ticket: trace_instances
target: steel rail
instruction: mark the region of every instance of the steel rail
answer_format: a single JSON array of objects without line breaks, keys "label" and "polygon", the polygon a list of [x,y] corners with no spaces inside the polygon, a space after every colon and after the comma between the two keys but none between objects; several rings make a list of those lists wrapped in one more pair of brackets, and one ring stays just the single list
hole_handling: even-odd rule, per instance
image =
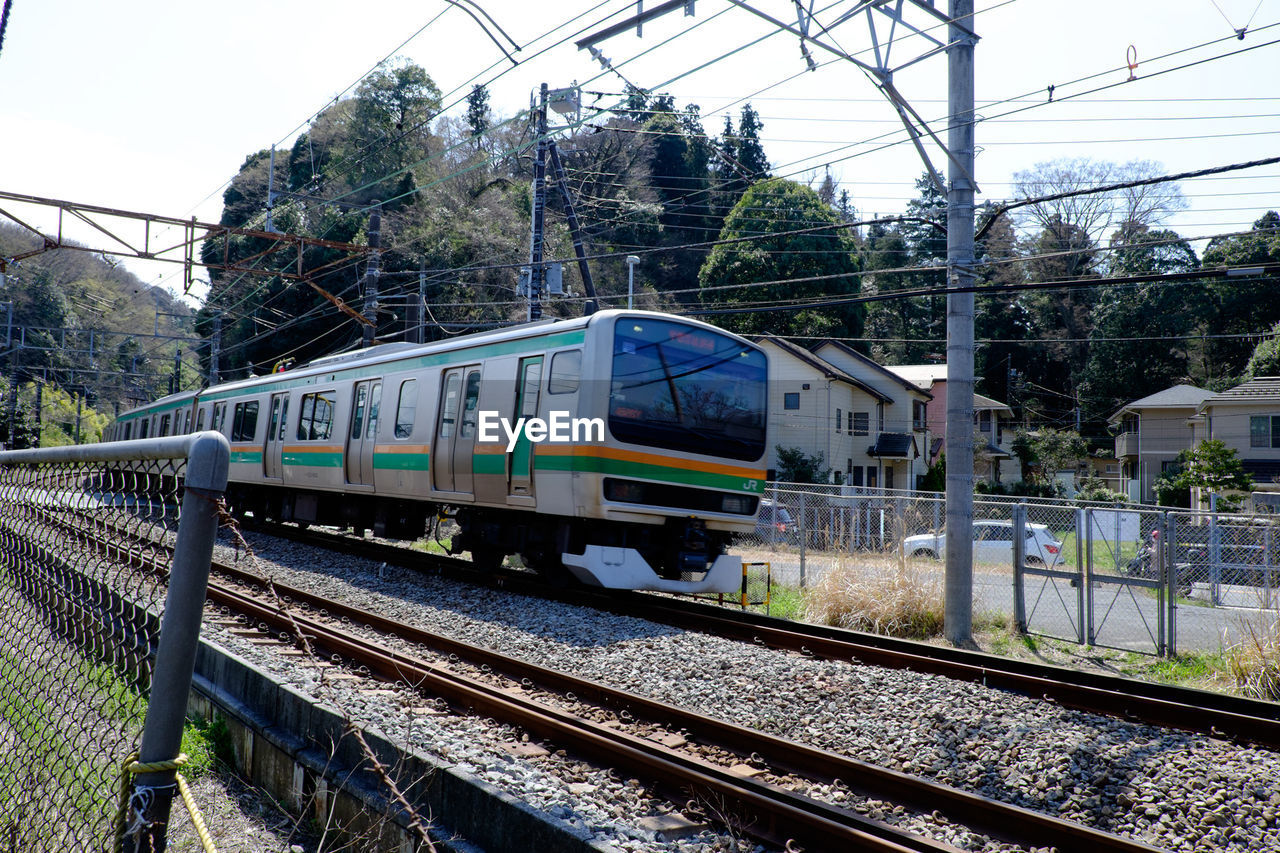
[{"label": "steel rail", "polygon": [[210,583],[209,600],[285,632],[303,631],[311,645],[364,666],[375,677],[439,696],[450,703],[517,726],[590,759],[601,760],[653,781],[678,802],[691,796],[714,803],[716,811],[730,814],[738,827],[761,840],[785,846],[796,843],[822,850],[863,850],[890,853],[958,853],[958,848],[918,836],[781,788],[737,776],[724,769],[635,736],[616,731],[487,684],[439,668],[417,658],[379,646],[306,617],[287,613],[241,593]]},{"label": "steel rail", "polygon": [[[680,753],[642,738],[610,729],[508,691],[442,669],[413,656],[382,647],[312,619],[210,581],[206,591],[207,602],[238,612],[295,640],[363,666],[375,678],[433,694],[455,705],[512,724],[575,752],[650,780],[675,803],[698,798],[712,805],[709,810],[755,838],[794,850],[797,843],[821,850],[863,850],[875,853],[960,853],[959,849],[782,788],[738,776],[723,768]],[[273,588],[277,597],[307,596],[323,607],[366,622],[380,622],[402,637],[409,626],[296,590],[214,560],[213,570],[233,578],[237,583]],[[103,539],[48,512],[37,510],[48,522],[88,537],[98,551],[145,570],[165,574],[152,554]],[[86,518],[91,526],[121,532],[151,548],[168,549],[166,545],[97,518]]]},{"label": "steel rail", "polygon": [[[272,580],[277,594],[290,600],[401,639],[485,667],[518,681],[528,682],[558,693],[570,693],[606,708],[667,727],[682,728],[707,743],[743,755],[760,755],[772,768],[830,784],[838,781],[869,797],[885,798],[926,813],[936,811],[957,823],[1004,840],[1085,853],[1133,853],[1158,849],[1092,828],[841,755],[676,707],[632,692],[613,688],[547,667],[516,659]],[[237,568],[215,563],[215,570],[242,584],[264,586],[266,580]]]},{"label": "steel rail", "polygon": [[578,588],[554,589],[523,572],[480,573],[463,561],[330,533],[272,526],[265,532],[413,569],[445,572],[481,584],[497,585],[506,590],[583,605],[745,642],[837,660],[850,660],[888,668],[907,669],[972,682],[1054,702],[1073,709],[1280,749],[1280,704],[1219,693],[1003,658],[985,653],[937,646],[832,627],[788,621],[752,613],[730,614],[722,607],[646,594]]},{"label": "steel rail", "polygon": [[[887,799],[920,811],[940,813],[956,823],[1003,840],[1084,853],[1150,853],[1158,848],[1040,813],[747,728],[474,646],[215,561],[213,570],[239,584],[256,588],[270,588],[279,598],[460,659],[528,685],[585,698],[624,717],[628,715],[666,727],[683,729],[702,741],[736,754],[760,756],[772,769],[831,784],[839,782],[866,796]],[[415,658],[391,651],[365,652],[367,643],[320,625],[307,617],[288,616],[241,593],[211,583],[209,600],[271,625],[291,636],[300,632],[335,653],[362,663],[381,678],[403,682],[408,674],[421,683],[423,668],[453,685],[482,686],[490,704],[498,697],[497,705],[475,702],[468,692],[451,692],[434,683],[432,693],[498,717],[515,696],[507,691],[431,667]],[[121,550],[116,543],[99,542],[103,549],[153,569],[155,565],[140,552]],[[564,738],[553,730],[539,729],[521,718],[515,723],[562,742]],[[89,520],[97,527],[115,527],[97,518]],[[627,737],[652,750],[651,741]],[[141,540],[134,532],[115,528]]]}]

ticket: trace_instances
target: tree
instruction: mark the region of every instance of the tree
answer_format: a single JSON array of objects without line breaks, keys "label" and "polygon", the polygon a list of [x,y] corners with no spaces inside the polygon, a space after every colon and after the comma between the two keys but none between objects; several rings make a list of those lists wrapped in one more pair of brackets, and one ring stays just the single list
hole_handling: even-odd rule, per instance
[{"label": "tree", "polygon": [[828,483],[831,471],[825,466],[824,454],[820,452],[810,455],[806,454],[799,448],[786,448],[779,445],[775,447],[777,459],[777,480],[784,482],[807,484]]},{"label": "tree", "polygon": [[490,124],[489,92],[483,84],[476,84],[467,97],[466,122],[472,137],[477,137],[484,133]]},{"label": "tree", "polygon": [[[1081,394],[1091,418],[1101,418],[1126,401],[1141,398],[1187,379],[1191,367],[1187,341],[1204,315],[1205,295],[1203,288],[1195,283],[1170,285],[1159,282],[1145,282],[1134,285],[1100,288],[1092,309],[1088,359],[1080,382]],[[1189,244],[1174,231],[1150,229],[1141,225],[1128,224],[1114,233],[1108,271],[1113,276],[1190,272],[1199,268],[1199,261]]]},{"label": "tree", "polygon": [[1043,428],[1038,430],[1019,432],[1013,446],[1032,482],[1040,484],[1054,483],[1057,473],[1064,470],[1075,470],[1079,462],[1088,455],[1088,445],[1076,431]]},{"label": "tree", "polygon": [[1250,379],[1266,376],[1280,376],[1280,322],[1271,328],[1270,336],[1259,342],[1245,368],[1245,378]]},{"label": "tree", "polygon": [[[1275,299],[1275,283],[1267,277],[1233,277],[1214,280],[1207,285],[1211,304],[1206,321],[1207,328],[1220,335],[1256,335],[1280,322],[1280,299]],[[1280,263],[1280,213],[1269,211],[1254,222],[1251,232],[1212,240],[1204,252],[1204,266],[1250,266]],[[1202,370],[1209,380],[1230,380],[1242,375],[1252,354],[1252,343],[1246,338],[1216,338],[1206,344]]]},{"label": "tree", "polygon": [[814,299],[816,305],[799,310],[774,311],[767,307],[747,313],[723,315],[721,325],[739,333],[858,336],[862,332],[863,311],[857,304],[822,308],[821,298],[854,295],[859,292],[859,263],[854,239],[839,227],[799,234],[791,232],[824,224],[840,225],[838,218],[808,186],[784,179],[770,179],[751,186],[726,219],[719,241],[758,237],[744,242],[721,243],[713,249],[698,274],[704,304],[721,304],[730,307],[760,302],[785,302],[796,299]]},{"label": "tree", "polygon": [[1248,492],[1254,485],[1253,478],[1244,469],[1237,452],[1218,439],[1205,439],[1194,448],[1179,453],[1177,468],[1161,475],[1153,484],[1160,504],[1190,506],[1190,490],[1199,489],[1204,500],[1213,493],[1219,495],[1218,508],[1228,512],[1238,510],[1244,500],[1228,492]]}]

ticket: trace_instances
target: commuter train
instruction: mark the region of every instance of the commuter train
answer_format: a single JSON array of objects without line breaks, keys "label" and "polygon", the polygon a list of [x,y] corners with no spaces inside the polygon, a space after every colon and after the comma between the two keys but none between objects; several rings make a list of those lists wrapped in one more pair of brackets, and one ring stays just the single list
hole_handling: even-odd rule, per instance
[{"label": "commuter train", "polygon": [[453,518],[460,529],[448,544],[450,553],[470,552],[476,565],[495,568],[507,554],[519,554],[525,565],[553,576],[566,570],[581,582],[606,587],[684,592],[731,591],[740,585],[741,559],[725,553],[734,532],[751,532],[766,478],[767,359],[753,343],[704,323],[654,312],[606,310],[584,318],[536,323],[428,344],[391,343],[325,357],[295,368],[168,397],[121,414],[108,430],[108,440],[131,440],[212,429],[226,435],[231,445],[229,501],[235,510],[274,520],[342,526],[393,538],[419,538],[442,518]]}]

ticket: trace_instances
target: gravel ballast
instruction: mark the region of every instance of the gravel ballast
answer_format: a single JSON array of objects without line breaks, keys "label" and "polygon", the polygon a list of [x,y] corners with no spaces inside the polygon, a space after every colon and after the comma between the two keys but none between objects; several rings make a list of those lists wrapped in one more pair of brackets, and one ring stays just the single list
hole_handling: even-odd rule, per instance
[{"label": "gravel ballast", "polygon": [[[280,581],[477,645],[717,717],[1169,849],[1195,851],[1254,851],[1280,849],[1280,754],[1206,737],[1074,711],[1047,702],[931,675],[805,657],[697,634],[642,620],[443,580],[266,537],[255,537],[257,570]],[[510,754],[518,733],[481,719],[435,715],[406,725],[405,708],[424,704],[407,693],[396,697],[352,692],[350,712],[398,740],[436,753],[534,805],[627,850],[749,850],[754,845],[714,833],[674,842],[659,842],[636,820],[671,808],[646,796],[641,787],[555,753],[530,762]],[[911,816],[895,805],[846,799],[843,791],[817,788],[808,792],[967,849],[1009,849],[927,816]],[[293,662],[285,663],[231,633],[207,625],[207,635],[308,693],[320,688],[316,674]],[[235,553],[228,548],[218,556],[231,561]]]}]

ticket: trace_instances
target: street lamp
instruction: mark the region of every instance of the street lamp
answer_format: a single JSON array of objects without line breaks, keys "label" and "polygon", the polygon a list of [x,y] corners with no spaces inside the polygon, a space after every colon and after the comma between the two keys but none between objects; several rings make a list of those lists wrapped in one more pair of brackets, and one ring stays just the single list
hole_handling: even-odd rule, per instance
[{"label": "street lamp", "polygon": [[635,265],[640,262],[640,257],[633,255],[628,255],[625,260],[628,267],[628,309],[633,309],[634,277],[634,273]]}]

